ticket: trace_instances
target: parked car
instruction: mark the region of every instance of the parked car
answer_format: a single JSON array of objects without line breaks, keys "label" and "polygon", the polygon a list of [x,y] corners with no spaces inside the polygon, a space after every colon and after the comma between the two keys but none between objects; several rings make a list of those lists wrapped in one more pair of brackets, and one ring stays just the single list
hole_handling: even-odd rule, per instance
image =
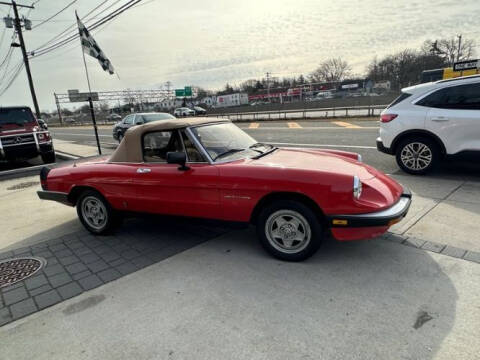
[{"label": "parked car", "polygon": [[154,122],[132,128],[126,132],[125,139],[111,156],[81,161],[51,169],[44,167],[40,175],[42,190],[37,193],[41,199],[54,200],[76,207],[80,221],[93,234],[106,234],[117,225],[124,211],[152,213],[190,217],[206,218],[256,224],[258,237],[265,249],[274,256],[286,260],[297,261],[305,259],[317,251],[327,231],[340,241],[370,238],[380,235],[406,215],[411,201],[410,193],[394,180],[375,169],[362,163],[359,154],[342,151],[292,148],[280,148],[258,142],[228,120],[211,118],[188,118]]},{"label": "parked car", "polygon": [[55,154],[50,133],[47,126],[43,120],[37,120],[29,107],[0,107],[0,160],[9,162],[19,159],[24,160],[34,158],[40,155],[44,163],[51,163],[55,162]]},{"label": "parked car", "polygon": [[67,117],[63,119],[63,122],[66,124],[72,124],[76,123],[75,119],[72,117]]},{"label": "parked car", "polygon": [[187,107],[181,107],[174,110],[174,116],[182,117],[183,116],[193,116],[195,115],[195,111]]},{"label": "parked car", "polygon": [[108,115],[107,118],[108,121],[118,121],[122,119],[122,118],[119,114],[113,113],[112,113]]},{"label": "parked car", "polygon": [[171,114],[158,112],[160,113],[136,113],[128,115],[120,122],[116,123],[113,127],[112,134],[113,132],[113,138],[119,142],[121,142],[123,138],[126,131],[131,127],[135,125],[140,125],[142,124],[159,120],[163,120],[176,119]]},{"label": "parked car", "polygon": [[199,106],[194,106],[193,109],[195,113],[195,115],[206,115],[207,113],[206,109],[203,108]]},{"label": "parked car", "polygon": [[475,154],[480,157],[480,75],[471,76],[422,84],[402,89],[401,95],[386,108],[381,114],[380,132],[376,142],[378,150],[388,154],[395,155],[398,165],[406,172],[412,174],[424,174],[430,171],[445,158],[463,154]]}]

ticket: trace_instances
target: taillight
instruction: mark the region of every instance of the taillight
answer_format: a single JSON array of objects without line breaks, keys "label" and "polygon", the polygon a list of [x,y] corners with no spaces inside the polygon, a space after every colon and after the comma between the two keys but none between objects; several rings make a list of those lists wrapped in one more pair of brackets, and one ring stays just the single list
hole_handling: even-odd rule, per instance
[{"label": "taillight", "polygon": [[393,120],[397,117],[398,117],[398,114],[384,114],[382,115],[381,116],[381,122],[383,123],[387,123]]}]

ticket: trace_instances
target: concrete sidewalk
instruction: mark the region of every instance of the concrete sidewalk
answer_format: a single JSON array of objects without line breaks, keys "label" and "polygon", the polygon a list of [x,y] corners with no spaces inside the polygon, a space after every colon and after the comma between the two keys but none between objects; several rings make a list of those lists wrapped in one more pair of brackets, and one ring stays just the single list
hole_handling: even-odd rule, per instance
[{"label": "concrete sidewalk", "polygon": [[0,328],[0,343],[2,359],[40,359],[295,359],[473,359],[479,355],[478,327],[480,316],[478,284],[480,268],[477,264],[384,241],[371,241],[351,243],[328,243],[317,256],[304,263],[286,263],[270,258],[259,248],[252,231],[238,231],[199,246],[43,311]]}]

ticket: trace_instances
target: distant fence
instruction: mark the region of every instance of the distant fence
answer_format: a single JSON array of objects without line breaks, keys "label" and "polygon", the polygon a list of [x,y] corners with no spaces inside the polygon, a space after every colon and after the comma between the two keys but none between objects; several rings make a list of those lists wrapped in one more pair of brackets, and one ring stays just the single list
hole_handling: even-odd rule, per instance
[{"label": "distant fence", "polygon": [[386,108],[389,105],[369,105],[365,106],[336,107],[324,108],[297,109],[287,110],[260,111],[242,112],[228,112],[212,114],[207,114],[207,116],[216,117],[228,117],[231,121],[274,120],[297,119],[306,119],[329,118],[335,117],[370,116],[378,116],[382,110]]}]

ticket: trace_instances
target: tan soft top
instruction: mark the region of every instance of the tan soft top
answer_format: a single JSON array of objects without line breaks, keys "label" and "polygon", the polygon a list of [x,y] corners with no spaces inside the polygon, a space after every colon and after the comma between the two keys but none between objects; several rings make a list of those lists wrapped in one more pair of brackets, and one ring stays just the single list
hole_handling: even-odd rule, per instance
[{"label": "tan soft top", "polygon": [[200,117],[190,117],[188,118],[160,120],[129,128],[126,132],[123,140],[108,160],[108,162],[126,162],[139,163],[143,162],[143,156],[141,147],[143,134],[150,132],[178,129],[205,124],[228,121],[229,119]]}]

